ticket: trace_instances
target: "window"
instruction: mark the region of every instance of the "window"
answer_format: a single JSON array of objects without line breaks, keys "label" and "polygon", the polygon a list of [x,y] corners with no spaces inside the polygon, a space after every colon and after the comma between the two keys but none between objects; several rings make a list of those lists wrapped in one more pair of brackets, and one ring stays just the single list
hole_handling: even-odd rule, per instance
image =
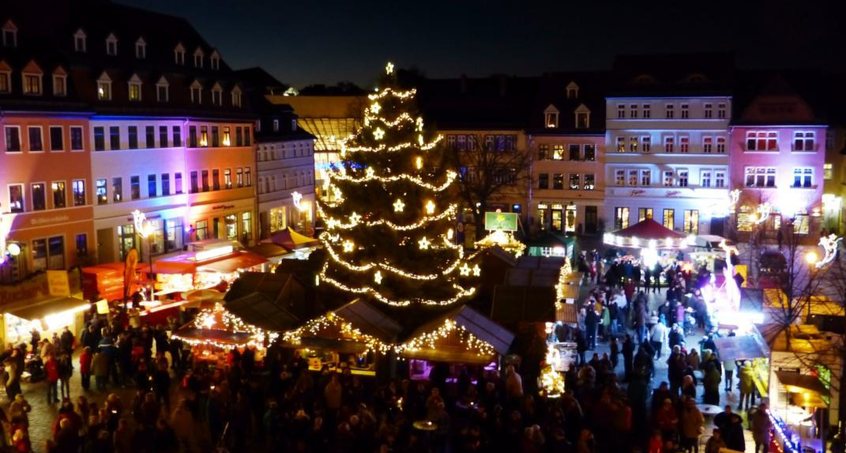
[{"label": "window", "polygon": [[59,97],[63,97],[67,95],[67,75],[54,73],[53,76],[53,95]]},{"label": "window", "polygon": [[670,229],[674,229],[674,209],[663,209],[663,227]]},{"label": "window", "polygon": [[5,129],[6,151],[11,153],[12,152],[21,152],[20,128],[16,126],[6,126]]},{"label": "window", "polygon": [[107,179],[98,179],[95,183],[95,188],[97,200],[97,205],[104,205],[108,204],[107,183]]},{"label": "window", "polygon": [[231,189],[232,187],[232,178],[231,169],[225,169],[224,172],[224,185],[225,189]]},{"label": "window", "polygon": [[3,47],[17,47],[17,28],[13,22],[10,20],[5,23],[2,31]]},{"label": "window", "polygon": [[66,194],[66,186],[64,181],[53,181],[51,185],[53,200],[53,209],[64,208],[67,206],[66,201],[67,201]]},{"label": "window", "polygon": [[679,142],[680,146],[679,148],[681,153],[688,153],[689,151],[689,136],[680,136],[679,138]]},{"label": "window", "polygon": [[689,171],[686,169],[678,169],[677,172],[678,179],[678,183],[679,187],[688,187],[689,177]]},{"label": "window", "polygon": [[197,68],[203,68],[204,57],[204,53],[201,48],[197,48],[193,55],[194,59],[193,61],[194,63],[194,67]]},{"label": "window", "polygon": [[201,172],[201,176],[202,188],[203,192],[208,192],[210,189],[209,178],[209,174],[208,170],[202,170]]},{"label": "window", "polygon": [[621,119],[626,117],[626,105],[624,104],[618,104],[617,109],[617,118]]},{"label": "window", "polygon": [[777,132],[773,131],[765,131],[757,132],[751,131],[747,133],[747,144],[746,151],[778,151],[778,147]]},{"label": "window", "polygon": [[615,207],[615,229],[621,229],[629,227],[629,207]]},{"label": "window", "polygon": [[624,170],[616,170],[615,173],[615,185],[618,186],[623,186],[625,185],[625,181],[626,171]]},{"label": "window", "polygon": [[74,35],[74,51],[83,53],[86,52],[87,46],[87,37],[83,30],[79,29]]},{"label": "window", "polygon": [[220,190],[220,173],[219,169],[213,169],[212,174],[212,186],[214,191]]},{"label": "window", "polygon": [[568,148],[569,150],[569,160],[572,161],[577,161],[581,160],[580,145],[576,144],[570,144]]},{"label": "window", "polygon": [[702,148],[704,153],[712,153],[713,149],[713,137],[703,137],[703,143]]},{"label": "window", "polygon": [[0,73],[0,93],[11,93],[10,73],[8,70],[2,70]]},{"label": "window", "polygon": [[252,227],[251,212],[244,212],[241,214],[242,232],[242,236],[244,241],[248,241],[252,239]]},{"label": "window", "polygon": [[143,38],[139,37],[140,38],[136,41],[135,48],[136,59],[146,59],[146,43]]},{"label": "window", "polygon": [[29,147],[29,151],[34,152],[40,152],[44,151],[43,143],[42,130],[41,126],[29,126],[28,129]]},{"label": "window", "polygon": [[638,211],[638,222],[640,222],[646,219],[652,219],[653,217],[653,208],[639,208]]},{"label": "window", "polygon": [[137,200],[141,198],[140,180],[140,176],[131,176],[131,181],[130,179],[131,185],[131,200]]},{"label": "window", "polygon": [[236,173],[236,181],[237,187],[241,188],[242,187],[244,186],[243,175],[243,169],[241,168],[237,168]]},{"label": "window", "polygon": [[182,194],[183,192],[182,177],[182,173],[181,172],[177,172],[174,176],[174,185],[175,193],[178,194]]},{"label": "window", "polygon": [[[231,99],[233,107],[238,107],[239,109],[242,105],[242,91],[237,87],[231,91]],[[296,120],[293,120],[294,128],[293,130],[296,130]]]},{"label": "window", "polygon": [[825,180],[829,180],[833,179],[833,164],[831,163],[825,163],[824,166],[824,178]]},{"label": "window", "polygon": [[809,188],[813,187],[813,168],[809,167],[795,167],[793,171],[794,178],[792,188]]},{"label": "window", "polygon": [[805,152],[816,151],[815,144],[815,132],[794,132],[794,142],[793,151],[803,151]]},{"label": "window", "polygon": [[48,239],[48,253],[49,257],[48,268],[52,270],[58,269],[62,269],[65,267],[64,262],[64,236],[56,236]]},{"label": "window", "polygon": [[195,81],[190,88],[190,94],[191,102],[195,104],[202,104],[202,88],[199,82]]},{"label": "window", "polygon": [[113,56],[117,56],[117,40],[114,34],[110,34],[106,40],[106,51],[107,55]]},{"label": "window", "polygon": [[681,104],[680,107],[680,117],[683,119],[688,119],[689,117],[689,105],[687,104]]},{"label": "window", "polygon": [[590,121],[589,112],[576,112],[576,129],[586,129],[590,127]]},{"label": "window", "polygon": [[644,104],[642,107],[643,118],[647,119],[651,118],[651,108],[650,104]]},{"label": "window", "polygon": [[244,177],[246,186],[248,187],[252,186],[251,172],[251,168],[247,166],[244,170]]},{"label": "window", "polygon": [[711,182],[712,174],[711,170],[701,170],[700,173],[700,186],[704,188],[710,188],[711,186]]},{"label": "window", "polygon": [[715,171],[715,187],[720,188],[726,187],[725,186],[725,179],[726,175],[725,171]]},{"label": "window", "polygon": [[538,160],[541,161],[547,160],[549,157],[549,145],[547,144],[540,144],[538,147]]},{"label": "window", "polygon": [[235,128],[236,132],[236,146],[240,146],[239,147],[243,145],[243,138],[242,129],[241,127],[237,127]]},{"label": "window", "polygon": [[73,206],[84,206],[87,204],[87,200],[86,187],[85,180],[72,180],[73,202]]},{"label": "window", "polygon": [[675,117],[675,112],[674,105],[672,104],[667,104],[665,108],[666,116],[667,119],[671,119]]},{"label": "window", "polygon": [[704,118],[709,119],[713,117],[713,104],[709,103],[705,103],[703,107],[704,107]]},{"label": "window", "polygon": [[166,79],[162,76],[156,84],[157,102],[163,103],[168,102],[169,98],[169,85]]},{"label": "window", "polygon": [[168,127],[166,126],[159,126],[159,147],[164,148],[168,147]]},{"label": "window", "polygon": [[145,142],[146,148],[155,148],[155,126],[145,126]]},{"label": "window", "polygon": [[634,169],[630,169],[629,171],[628,169],[628,176],[627,181],[629,186],[637,186],[638,184],[638,170]]},{"label": "window", "polygon": [[553,145],[553,160],[563,160],[564,154],[564,146],[562,145]]},{"label": "window", "polygon": [[630,118],[637,118],[638,116],[638,105],[634,104],[631,104],[630,107],[629,114]]},{"label": "window", "polygon": [[185,49],[180,42],[175,48],[174,50],[175,64],[180,65],[184,65],[185,63]]},{"label": "window", "polygon": [[201,126],[200,129],[200,144],[199,142],[200,147],[208,147],[209,145],[208,127],[206,126]]},{"label": "window", "polygon": [[625,151],[625,137],[617,137],[616,141],[617,147],[617,152],[622,153],[626,152]]},{"label": "window", "polygon": [[193,126],[189,126],[189,147],[197,147],[198,145],[197,132],[197,127],[192,125]]},{"label": "window", "polygon": [[553,174],[553,189],[556,190],[563,190],[563,174],[558,173],[554,173],[556,174]]},{"label": "window", "polygon": [[70,126],[70,133],[71,151],[83,151],[83,128],[79,126]]},{"label": "window", "polygon": [[596,148],[594,144],[585,144],[584,147],[584,160],[587,161],[592,162],[596,160]]},{"label": "window", "polygon": [[63,128],[60,126],[52,126],[49,128],[50,136],[50,150],[53,152],[60,152],[64,151],[63,134]]},{"label": "window", "polygon": [[161,192],[162,196],[168,196],[171,194],[170,181],[170,173],[161,173]]},{"label": "window", "polygon": [[545,115],[545,128],[557,128],[558,126],[559,112],[546,112]]},{"label": "window", "polygon": [[584,190],[594,190],[595,188],[595,175],[593,174],[585,174],[584,177],[584,187],[583,185]]},{"label": "window", "polygon": [[75,238],[76,252],[78,256],[86,256],[88,251],[87,246],[87,233],[76,234]]},{"label": "window", "polygon": [[154,174],[148,174],[148,198],[155,198],[157,195],[157,176]]},{"label": "window", "polygon": [[47,239],[38,239],[32,241],[32,250],[33,270],[36,271],[47,270]]},{"label": "window", "polygon": [[103,72],[97,82],[97,92],[98,100],[111,100],[112,96],[111,90],[111,86],[112,82],[110,78],[107,73]]},{"label": "window", "polygon": [[771,188],[775,187],[776,167],[745,167],[745,186],[752,188],[758,187],[759,188]]},{"label": "window", "polygon": [[112,181],[112,191],[113,195],[112,196],[113,202],[117,203],[122,201],[122,178],[118,177],[114,177]]},{"label": "window", "polygon": [[698,235],[699,231],[699,210],[684,210],[683,227],[684,232],[694,235]]},{"label": "window", "polygon": [[211,127],[212,135],[212,147],[219,147],[219,127],[217,126],[213,126]]},{"label": "window", "polygon": [[113,126],[109,128],[110,140],[110,150],[120,150],[120,130],[118,126]]},{"label": "window", "polygon": [[674,172],[672,171],[664,171],[663,174],[664,175],[663,184],[666,187],[670,187],[674,185]]},{"label": "window", "polygon": [[129,101],[141,101],[141,82],[129,82]]},{"label": "window", "polygon": [[8,186],[9,196],[9,212],[14,213],[22,213],[25,211],[24,188],[23,184],[11,184]]},{"label": "window", "polygon": [[29,95],[41,95],[41,74],[28,74],[24,73],[22,77],[23,77],[23,90],[24,94]]},{"label": "window", "polygon": [[716,142],[716,148],[717,153],[725,154],[726,150],[726,141],[725,137],[717,137]]},{"label": "window", "polygon": [[651,184],[651,170],[641,170],[640,174],[641,178],[641,185],[644,186],[650,186]]},{"label": "window", "polygon": [[191,171],[190,174],[190,193],[195,193],[199,192],[198,173],[197,171]]},{"label": "window", "polygon": [[649,136],[645,136],[641,138],[642,148],[642,152],[647,153],[651,152],[651,137]]},{"label": "window", "polygon": [[540,173],[538,179],[538,188],[541,189],[548,189],[549,187],[549,174],[547,173]]},{"label": "window", "polygon": [[675,150],[675,138],[672,136],[666,136],[664,139],[664,151],[667,153],[673,153]]},{"label": "window", "polygon": [[219,85],[215,85],[215,86],[212,90],[212,104],[218,106],[222,105],[222,90]]},{"label": "window", "polygon": [[181,128],[180,126],[173,126],[172,128],[173,140],[173,146],[176,147],[182,147]]},{"label": "window", "polygon": [[570,174],[569,177],[569,190],[579,190],[580,188],[580,174],[576,173],[574,174]]},{"label": "window", "polygon": [[128,149],[138,149],[138,135],[137,126],[128,126]]},{"label": "window", "polygon": [[629,138],[629,148],[630,152],[635,153],[637,152],[638,144],[638,138],[635,136],[633,136]]},{"label": "window", "polygon": [[231,146],[231,140],[230,127],[226,125],[223,129],[223,138],[222,142],[223,146],[227,146],[225,147]]},{"label": "window", "polygon": [[722,103],[718,104],[718,118],[722,119],[726,118],[727,108],[727,107],[725,103]]},{"label": "window", "polygon": [[46,209],[46,187],[45,183],[34,183],[31,185],[32,197],[32,209],[35,211],[41,211]]}]

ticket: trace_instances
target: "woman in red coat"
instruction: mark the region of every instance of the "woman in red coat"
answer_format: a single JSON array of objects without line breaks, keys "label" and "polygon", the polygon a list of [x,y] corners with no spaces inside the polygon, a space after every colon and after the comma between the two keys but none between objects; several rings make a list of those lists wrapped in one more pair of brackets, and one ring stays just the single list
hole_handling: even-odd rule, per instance
[{"label": "woman in red coat", "polygon": [[44,365],[47,383],[47,404],[54,404],[59,402],[58,395],[58,385],[59,375],[58,364],[52,352],[50,352]]},{"label": "woman in red coat", "polygon": [[89,390],[90,384],[91,370],[91,366],[93,355],[90,347],[85,347],[81,353],[79,357],[79,361],[81,380],[81,385],[85,391]]}]

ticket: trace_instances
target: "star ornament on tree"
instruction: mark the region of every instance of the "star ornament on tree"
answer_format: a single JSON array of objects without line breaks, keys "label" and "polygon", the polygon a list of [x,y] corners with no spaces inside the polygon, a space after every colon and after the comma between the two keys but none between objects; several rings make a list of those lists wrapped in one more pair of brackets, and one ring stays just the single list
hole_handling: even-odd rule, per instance
[{"label": "star ornament on tree", "polygon": [[371,108],[370,109],[372,113],[377,114],[380,112],[381,108],[380,104],[378,102],[374,102],[371,106]]},{"label": "star ornament on tree", "polygon": [[354,245],[354,243],[352,241],[348,240],[343,243],[343,248],[344,252],[348,253],[353,251]]},{"label": "star ornament on tree", "polygon": [[461,277],[462,276],[469,276],[471,271],[471,269],[467,263],[464,263],[459,269]]},{"label": "star ornament on tree", "polygon": [[350,223],[354,225],[358,224],[361,218],[362,217],[358,214],[354,212],[350,215],[349,220],[350,218]]},{"label": "star ornament on tree", "polygon": [[434,214],[435,209],[435,205],[433,201],[431,200],[429,200],[425,206],[427,214]]},{"label": "star ornament on tree", "polygon": [[382,282],[383,277],[382,276],[381,271],[377,271],[374,275],[374,280],[377,284],[381,284]]},{"label": "star ornament on tree", "polygon": [[477,263],[473,268],[472,271],[473,271],[473,275],[478,277],[481,273],[481,270]]},{"label": "star ornament on tree", "polygon": [[422,251],[428,249],[431,243],[425,236],[423,238],[418,241],[419,247]]},{"label": "star ornament on tree", "polygon": [[393,205],[395,213],[396,212],[403,212],[405,204],[399,199],[397,199]]},{"label": "star ornament on tree", "polygon": [[374,130],[373,134],[375,139],[377,140],[381,140],[383,139],[385,135],[385,131],[380,128],[378,128]]},{"label": "star ornament on tree", "polygon": [[392,62],[388,62],[386,66],[386,72],[388,75],[393,74],[395,66],[394,65]]}]

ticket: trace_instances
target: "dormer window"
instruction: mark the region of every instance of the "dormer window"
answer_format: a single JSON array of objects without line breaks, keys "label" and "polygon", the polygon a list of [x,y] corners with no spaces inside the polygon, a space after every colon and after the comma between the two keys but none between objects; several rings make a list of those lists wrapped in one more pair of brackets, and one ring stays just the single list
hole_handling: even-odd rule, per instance
[{"label": "dormer window", "polygon": [[24,68],[22,71],[22,79],[23,93],[26,95],[38,96],[42,95],[42,78],[43,72],[40,68],[34,61],[30,61]]},{"label": "dormer window", "polygon": [[3,26],[2,34],[3,46],[6,47],[17,47],[17,32],[18,30],[15,24],[9,19]]},{"label": "dormer window", "polygon": [[590,111],[583,103],[574,111],[575,115],[575,129],[586,129],[590,128]]},{"label": "dormer window", "polygon": [[242,93],[239,87],[236,86],[233,90],[232,89],[231,96],[232,106],[241,108],[242,104]]},{"label": "dormer window", "polygon": [[136,59],[146,59],[146,44],[145,40],[140,36],[136,42],[135,47]]},{"label": "dormer window", "polygon": [[278,132],[279,130],[279,124],[280,124],[278,119],[273,119],[273,128],[274,132]]},{"label": "dormer window", "polygon": [[296,131],[297,129],[297,121],[296,119],[292,119],[292,123],[291,128],[292,126],[292,131]]},{"label": "dormer window", "polygon": [[74,35],[74,51],[84,53],[87,51],[87,36],[83,30],[79,29]]},{"label": "dormer window", "polygon": [[112,99],[112,80],[106,72],[103,72],[100,77],[97,81],[97,92],[98,100],[103,100],[107,101]]},{"label": "dormer window", "polygon": [[551,104],[544,112],[545,116],[545,120],[544,125],[545,128],[558,128],[559,122],[559,111]]},{"label": "dormer window", "polygon": [[195,104],[202,104],[202,87],[199,82],[195,80],[190,87],[190,92],[191,102]]},{"label": "dormer window", "polygon": [[212,91],[212,104],[218,106],[222,105],[222,89],[218,83],[217,83],[213,86]]},{"label": "dormer window", "polygon": [[566,87],[567,99],[574,99],[578,98],[579,91],[579,87],[578,86],[575,82],[571,81]]},{"label": "dormer window", "polygon": [[175,64],[180,65],[184,65],[185,63],[185,50],[184,46],[180,43],[174,48]]},{"label": "dormer window", "polygon": [[217,50],[216,50],[211,54],[210,59],[211,69],[214,70],[219,70],[220,58],[219,54]]},{"label": "dormer window", "polygon": [[194,53],[194,67],[197,68],[203,68],[203,64],[204,54],[201,48],[198,47]]},{"label": "dormer window", "polygon": [[11,93],[11,69],[4,61],[0,61],[0,93]]},{"label": "dormer window", "polygon": [[156,85],[157,101],[163,103],[169,101],[169,85],[167,81],[163,75],[157,82]]},{"label": "dormer window", "polygon": [[142,83],[141,79],[136,75],[138,74],[133,74],[128,83],[129,101],[142,101]]},{"label": "dormer window", "polygon": [[63,97],[67,95],[67,73],[62,67],[58,67],[53,73],[53,95],[59,97]]},{"label": "dormer window", "polygon": [[113,56],[117,56],[117,39],[114,34],[110,34],[106,40],[106,51],[107,55]]}]

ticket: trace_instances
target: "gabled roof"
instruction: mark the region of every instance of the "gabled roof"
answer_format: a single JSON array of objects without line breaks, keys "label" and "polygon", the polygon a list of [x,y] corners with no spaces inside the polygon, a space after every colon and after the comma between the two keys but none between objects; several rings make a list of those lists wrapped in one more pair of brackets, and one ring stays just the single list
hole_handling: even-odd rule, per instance
[{"label": "gabled roof", "polygon": [[362,299],[357,299],[333,311],[333,313],[351,324],[364,334],[377,338],[383,342],[390,342],[396,339],[403,327],[369,302]]},{"label": "gabled roof", "polygon": [[[538,88],[530,115],[528,128],[533,135],[574,135],[603,133],[605,125],[605,101],[604,97],[607,88],[608,72],[555,72],[547,73],[538,78]],[[585,110],[589,111],[589,128],[583,129],[576,129],[576,112]],[[558,127],[549,129],[545,123],[545,115],[552,109],[559,111]],[[568,88],[574,85],[578,87],[576,97],[568,97]]]},{"label": "gabled roof", "polygon": [[510,346],[514,339],[514,335],[510,332],[489,318],[481,314],[469,306],[464,305],[455,309],[446,312],[430,320],[408,335],[407,339],[419,338],[423,335],[433,332],[445,324],[447,320],[454,322],[479,339],[491,345],[499,354],[503,355],[507,353]]}]

